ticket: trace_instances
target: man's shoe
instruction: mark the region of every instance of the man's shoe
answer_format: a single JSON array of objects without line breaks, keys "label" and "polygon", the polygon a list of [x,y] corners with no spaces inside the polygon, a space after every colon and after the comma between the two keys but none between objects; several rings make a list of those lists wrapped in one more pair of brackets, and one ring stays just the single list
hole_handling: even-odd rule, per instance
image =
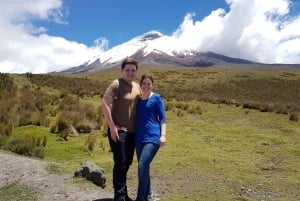
[{"label": "man's shoe", "polygon": [[135,201],[132,199],[128,196],[127,195],[125,200],[128,201]]},{"label": "man's shoe", "polygon": [[135,201],[128,196],[124,197],[126,198],[123,197],[118,199],[114,198],[114,201]]},{"label": "man's shoe", "polygon": [[141,198],[137,197],[135,201],[147,201],[149,200],[145,198]]}]

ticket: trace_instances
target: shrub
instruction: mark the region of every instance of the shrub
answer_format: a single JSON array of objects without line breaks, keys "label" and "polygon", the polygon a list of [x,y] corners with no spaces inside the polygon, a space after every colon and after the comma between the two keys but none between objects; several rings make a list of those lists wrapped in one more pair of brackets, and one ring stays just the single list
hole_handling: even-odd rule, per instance
[{"label": "shrub", "polygon": [[84,150],[90,152],[88,153],[92,153],[94,150],[97,140],[95,135],[93,134],[89,134],[87,138],[84,146]]},{"label": "shrub", "polygon": [[79,103],[79,99],[75,97],[68,95],[69,94],[63,95],[63,94],[61,95],[62,99],[59,105],[58,109],[61,110],[71,110],[74,105]]},{"label": "shrub", "polygon": [[278,106],[277,105],[275,112],[278,114],[286,114],[286,116],[289,112],[289,109],[284,105],[283,104]]},{"label": "shrub", "polygon": [[10,74],[5,73],[1,73],[0,71],[0,99],[7,96],[9,94],[15,92],[16,87],[15,89],[14,83],[12,79],[9,75]]},{"label": "shrub", "polygon": [[104,119],[103,118],[101,129],[103,132],[105,137],[107,137],[108,124],[106,120]]},{"label": "shrub", "polygon": [[49,127],[51,122],[50,119],[45,116],[43,116],[42,120],[41,118],[39,124],[40,122],[40,126],[47,127]]},{"label": "shrub", "polygon": [[59,115],[59,116],[56,123],[57,132],[60,133],[65,130],[69,128],[69,124],[68,119],[64,118],[66,117],[62,115],[64,114]]},{"label": "shrub", "polygon": [[41,158],[44,158],[45,154],[43,147],[46,147],[47,141],[47,140],[46,136],[23,135],[22,135],[18,135],[20,136],[12,136],[11,141],[6,144],[6,148],[13,152],[23,155],[29,156],[33,156]]},{"label": "shrub", "polygon": [[55,123],[51,123],[49,127],[50,129],[50,133],[56,133],[57,131],[57,124]]},{"label": "shrub", "polygon": [[102,115],[99,115],[99,107],[97,110],[93,105],[76,103],[66,106],[67,105],[62,106],[61,111],[58,116],[55,125],[51,125],[50,130],[51,133],[62,133],[60,132],[64,131],[65,135],[67,131],[64,129],[67,129],[73,126],[79,133],[90,133],[93,129],[100,128],[100,124],[99,121],[103,119]]},{"label": "shrub", "polygon": [[174,107],[174,104],[170,102],[166,102],[165,107],[166,112],[167,111],[171,111]]},{"label": "shrub", "polygon": [[16,119],[18,119],[16,123],[17,126],[23,126],[30,125],[31,121],[30,120],[30,111],[25,110],[21,110],[18,114],[18,118]]},{"label": "shrub", "polygon": [[248,109],[253,109],[260,110],[261,106],[259,103],[255,102],[246,102],[244,103],[243,104],[243,108]]},{"label": "shrub", "polygon": [[178,110],[177,109],[176,114],[178,117],[183,117],[184,116],[184,112],[180,110]]},{"label": "shrub", "polygon": [[200,106],[196,105],[198,106],[188,109],[188,113],[191,114],[196,114],[201,115],[202,114],[202,110]]},{"label": "shrub", "polygon": [[96,129],[99,130],[104,130],[102,129],[103,123],[103,122],[105,119],[103,114],[102,113],[100,106],[98,108],[97,106],[96,119]]},{"label": "shrub", "polygon": [[11,136],[13,127],[11,126],[13,125],[9,124],[0,123],[0,136]]},{"label": "shrub", "polygon": [[45,137],[44,135],[43,140],[41,145],[44,147],[46,147],[48,141],[46,135]]},{"label": "shrub", "polygon": [[35,157],[42,159],[44,159],[46,154],[45,155],[45,150],[42,148],[38,147],[37,149],[36,147],[35,153]]},{"label": "shrub", "polygon": [[60,132],[59,133],[59,139],[62,140],[68,141],[68,138],[71,133],[71,132],[70,128],[67,128],[65,129]]},{"label": "shrub", "polygon": [[27,137],[28,136],[19,136],[17,137],[13,137],[13,138],[9,144],[9,150],[11,151],[22,155],[33,156],[35,146],[34,145],[32,139]]},{"label": "shrub", "polygon": [[12,134],[12,129],[13,129],[12,125],[7,123],[1,122],[0,125],[0,147],[5,147],[6,143],[10,138],[10,137]]},{"label": "shrub", "polygon": [[5,148],[6,146],[7,141],[11,138],[10,137],[5,135],[0,135],[0,148]]},{"label": "shrub", "polygon": [[38,111],[34,111],[36,112],[32,112],[30,115],[30,119],[29,121],[31,125],[33,125],[40,126],[42,121],[46,118],[46,114],[42,113]]},{"label": "shrub", "polygon": [[84,121],[79,122],[75,127],[76,129],[79,133],[90,133],[92,131],[92,127],[91,123]]},{"label": "shrub", "polygon": [[297,122],[299,121],[299,113],[295,112],[292,112],[290,115],[289,120]]}]

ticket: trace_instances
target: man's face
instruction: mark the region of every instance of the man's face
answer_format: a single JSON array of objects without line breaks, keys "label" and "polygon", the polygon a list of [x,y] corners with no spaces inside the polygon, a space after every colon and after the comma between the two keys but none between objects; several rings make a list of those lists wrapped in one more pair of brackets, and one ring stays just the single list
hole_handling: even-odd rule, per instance
[{"label": "man's face", "polygon": [[123,70],[122,71],[122,78],[128,82],[130,82],[134,80],[136,76],[137,72],[136,66],[133,64],[126,64]]}]

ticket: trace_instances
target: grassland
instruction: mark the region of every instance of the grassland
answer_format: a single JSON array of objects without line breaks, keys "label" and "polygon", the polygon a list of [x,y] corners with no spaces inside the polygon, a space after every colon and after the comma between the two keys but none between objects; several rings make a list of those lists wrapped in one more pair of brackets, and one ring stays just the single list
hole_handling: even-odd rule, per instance
[{"label": "grassland", "polygon": [[0,200],[3,201],[21,201],[19,200],[26,201],[35,201],[36,199],[34,190],[27,187],[23,185],[21,185],[17,183],[12,183],[10,184],[5,186],[0,189]]},{"label": "grassland", "polygon": [[[155,91],[164,95],[167,112],[167,145],[160,150],[152,165],[152,183],[154,192],[161,196],[162,200],[171,201],[194,200],[217,201],[221,200],[228,201],[253,201],[260,200],[293,201],[300,200],[300,174],[299,170],[300,160],[300,124],[297,118],[300,110],[300,70],[294,69],[238,68],[152,68],[146,66],[139,68],[139,74],[146,72],[153,73],[155,80]],[[47,145],[43,148],[45,152],[44,159],[49,162],[49,169],[58,173],[65,172],[71,173],[78,169],[83,161],[90,160],[103,167],[108,179],[106,188],[111,189],[112,156],[102,127],[88,134],[70,135],[67,141],[57,141],[59,133],[51,133],[49,127],[59,113],[58,106],[52,102],[52,107],[56,107],[54,114],[50,115],[48,126],[28,125],[14,127],[11,134],[12,138],[24,135],[47,136]],[[11,75],[19,89],[25,83],[30,88],[41,91],[51,96],[61,97],[62,93],[78,97],[80,103],[90,105],[97,108],[102,95],[109,81],[119,76],[119,69],[109,69],[98,73],[81,75]],[[136,187],[136,159],[129,173],[129,185],[132,190]],[[95,146],[92,151],[86,148],[87,138],[92,135],[96,137]],[[58,84],[59,80],[52,76],[60,76],[65,77],[64,82],[70,81],[71,85]],[[297,114],[294,119],[290,120],[291,114]],[[48,80],[57,80],[52,83]]]}]

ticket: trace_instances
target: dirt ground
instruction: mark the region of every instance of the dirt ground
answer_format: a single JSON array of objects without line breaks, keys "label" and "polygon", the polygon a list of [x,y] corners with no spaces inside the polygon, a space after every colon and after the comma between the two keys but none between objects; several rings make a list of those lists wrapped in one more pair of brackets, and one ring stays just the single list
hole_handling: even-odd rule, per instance
[{"label": "dirt ground", "polygon": [[39,201],[76,201],[112,201],[113,193],[101,188],[93,188],[87,186],[89,185],[75,184],[70,182],[70,178],[74,175],[58,175],[49,173],[46,169],[47,163],[43,161],[26,157],[12,155],[8,154],[0,153],[0,187],[4,186],[13,182],[16,181],[29,187],[31,187],[36,190]]},{"label": "dirt ground", "polygon": [[[86,183],[75,184],[69,181],[74,175],[59,175],[47,172],[47,162],[40,160],[22,156],[2,153],[0,151],[0,187],[4,186],[13,182],[18,182],[34,189],[37,193],[38,201],[87,201],[113,201],[113,192],[99,187],[92,187]],[[153,183],[159,184],[152,187],[155,193],[163,194],[166,192],[161,187],[161,181],[156,181],[162,178],[153,178],[154,182]],[[128,176],[129,187],[133,185],[133,180],[132,169]],[[129,189],[129,195],[133,198],[136,193],[136,189]],[[160,196],[154,194],[153,201],[162,200]]]}]

